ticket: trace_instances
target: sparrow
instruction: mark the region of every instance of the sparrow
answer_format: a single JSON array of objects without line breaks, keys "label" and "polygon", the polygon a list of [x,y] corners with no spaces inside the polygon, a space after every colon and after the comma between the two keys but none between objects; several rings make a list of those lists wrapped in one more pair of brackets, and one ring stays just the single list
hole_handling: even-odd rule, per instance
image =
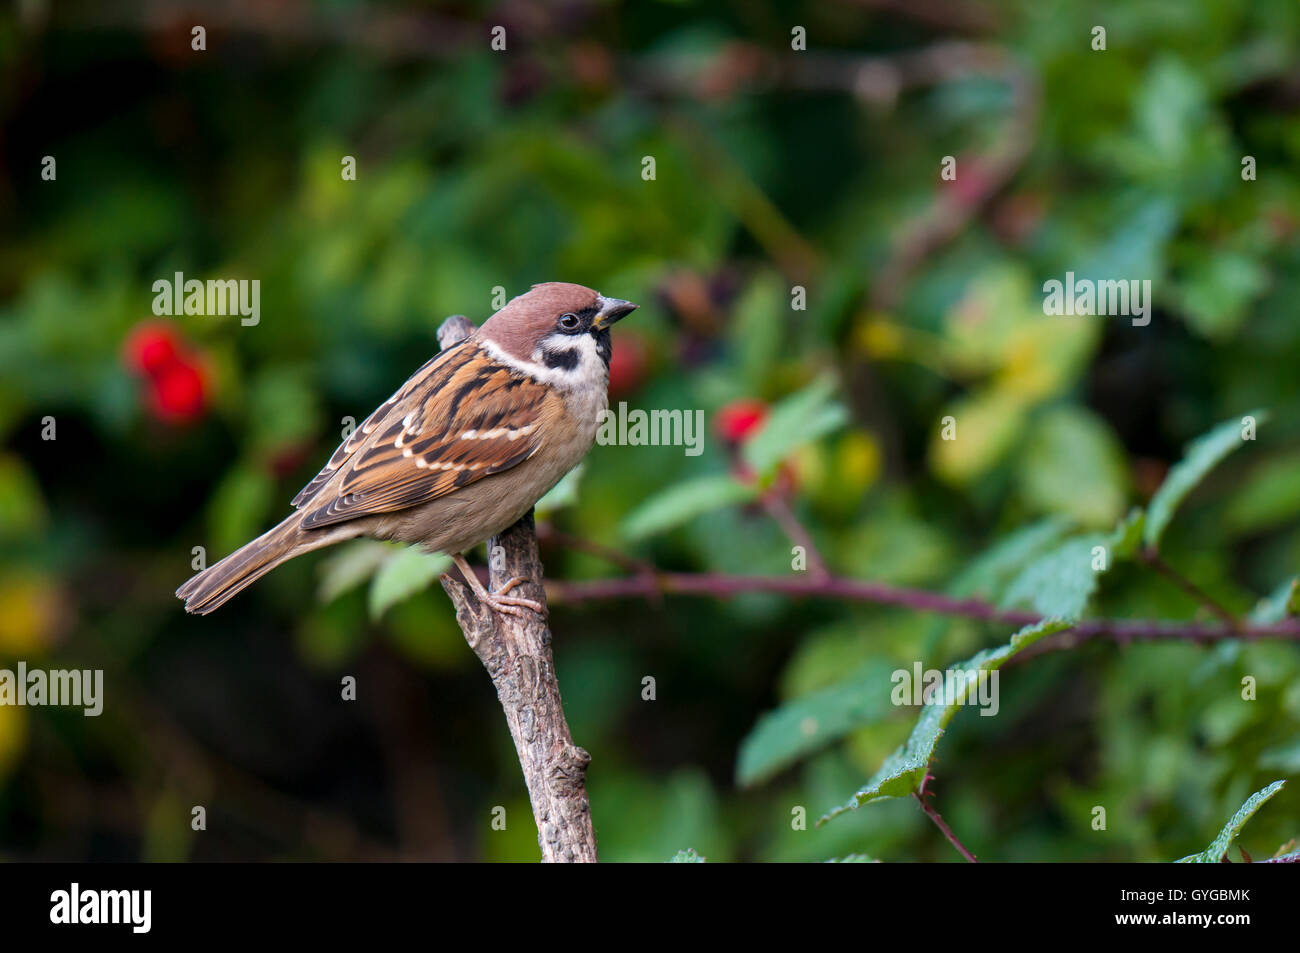
[{"label": "sparrow", "polygon": [[320,472],[291,500],[295,512],[275,527],[187,581],[175,591],[189,613],[208,614],[280,564],[299,555],[357,537],[404,542],[449,555],[481,602],[497,611],[521,616],[524,609],[543,612],[539,602],[508,595],[524,578],[512,579],[493,592],[485,590],[463,553],[516,522],[590,451],[607,400],[612,325],[639,306],[576,284],[554,282],[536,285],[507,303],[471,334],[429,360],[342,442]]}]

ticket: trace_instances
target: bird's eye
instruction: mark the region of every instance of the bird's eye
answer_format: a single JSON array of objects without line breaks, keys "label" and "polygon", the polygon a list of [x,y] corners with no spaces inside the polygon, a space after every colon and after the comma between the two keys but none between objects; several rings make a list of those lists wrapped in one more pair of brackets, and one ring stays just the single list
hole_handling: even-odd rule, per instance
[{"label": "bird's eye", "polygon": [[560,318],[558,323],[560,328],[566,331],[573,331],[578,329],[581,323],[577,315],[572,313],[565,313]]}]

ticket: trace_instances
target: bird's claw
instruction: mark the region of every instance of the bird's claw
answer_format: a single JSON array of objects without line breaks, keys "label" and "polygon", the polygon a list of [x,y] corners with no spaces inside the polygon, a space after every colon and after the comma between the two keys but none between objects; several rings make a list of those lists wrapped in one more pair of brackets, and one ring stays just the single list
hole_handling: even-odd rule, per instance
[{"label": "bird's claw", "polygon": [[507,586],[496,592],[487,592],[481,600],[491,608],[501,613],[522,617],[524,614],[523,610],[528,609],[540,615],[545,615],[545,609],[542,604],[534,600],[504,595],[508,590]]}]

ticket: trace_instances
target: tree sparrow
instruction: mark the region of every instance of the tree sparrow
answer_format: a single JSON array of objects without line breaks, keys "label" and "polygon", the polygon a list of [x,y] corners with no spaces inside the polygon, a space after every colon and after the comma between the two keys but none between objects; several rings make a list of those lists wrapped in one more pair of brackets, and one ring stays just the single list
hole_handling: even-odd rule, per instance
[{"label": "tree sparrow", "polygon": [[513,579],[496,592],[487,592],[463,557],[466,550],[515,523],[586,454],[593,444],[601,412],[606,410],[611,325],[638,306],[575,284],[546,282],[511,300],[472,334],[432,358],[342,442],[323,469],[291,502],[297,511],[274,528],[192,578],[176,591],[190,613],[207,614],[281,563],[304,553],[360,536],[410,543],[450,555],[479,599],[496,610],[520,615],[522,607],[541,612],[538,602],[507,595],[522,579]]}]

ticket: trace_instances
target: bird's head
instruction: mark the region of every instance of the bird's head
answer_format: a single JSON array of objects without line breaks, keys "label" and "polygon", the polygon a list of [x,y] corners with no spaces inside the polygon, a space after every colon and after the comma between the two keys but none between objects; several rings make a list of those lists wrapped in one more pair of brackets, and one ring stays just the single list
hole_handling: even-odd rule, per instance
[{"label": "bird's head", "polygon": [[606,297],[591,289],[577,284],[552,282],[533,286],[531,290],[511,300],[482,325],[479,336],[490,341],[511,358],[543,368],[560,383],[575,383],[596,373],[606,374],[611,354],[610,327],[639,306],[624,300]]}]

